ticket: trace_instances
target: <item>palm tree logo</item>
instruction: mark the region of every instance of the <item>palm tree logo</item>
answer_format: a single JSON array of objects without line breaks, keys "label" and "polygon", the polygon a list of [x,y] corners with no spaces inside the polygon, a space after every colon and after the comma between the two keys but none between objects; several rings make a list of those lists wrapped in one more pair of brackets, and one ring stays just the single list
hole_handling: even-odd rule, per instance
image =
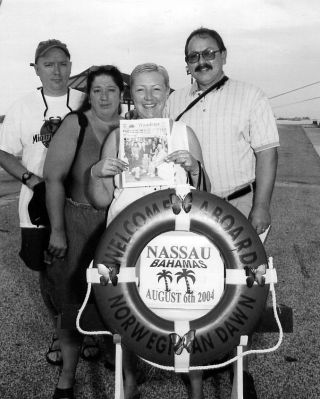
[{"label": "palm tree logo", "polygon": [[189,280],[187,279],[190,279],[193,283],[194,284],[196,279],[194,275],[195,274],[192,270],[182,269],[183,270],[174,274],[177,276],[177,282],[178,284],[179,280],[184,279],[186,284],[187,289],[186,294],[191,294],[194,292],[190,290]]},{"label": "palm tree logo", "polygon": [[169,292],[170,290],[168,283],[168,279],[171,283],[172,281],[172,274],[171,272],[164,269],[163,268],[162,272],[157,273],[158,277],[158,282],[162,279],[164,279],[165,285],[165,291]]}]

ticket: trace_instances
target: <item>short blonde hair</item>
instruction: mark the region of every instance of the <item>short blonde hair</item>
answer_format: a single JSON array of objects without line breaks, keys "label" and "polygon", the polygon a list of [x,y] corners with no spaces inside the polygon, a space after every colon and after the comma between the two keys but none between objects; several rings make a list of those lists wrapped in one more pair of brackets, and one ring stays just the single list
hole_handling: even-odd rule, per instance
[{"label": "short blonde hair", "polygon": [[144,64],[137,65],[133,70],[130,76],[130,86],[131,88],[137,75],[141,73],[148,72],[157,72],[161,74],[163,76],[165,84],[168,89],[170,88],[169,80],[169,76],[167,71],[163,66],[153,63],[142,63]]}]

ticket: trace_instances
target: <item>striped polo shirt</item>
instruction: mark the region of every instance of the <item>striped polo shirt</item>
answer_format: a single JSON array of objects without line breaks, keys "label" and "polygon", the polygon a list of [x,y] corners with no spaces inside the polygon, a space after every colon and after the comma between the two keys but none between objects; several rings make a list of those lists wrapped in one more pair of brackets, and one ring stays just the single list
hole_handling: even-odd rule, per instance
[{"label": "striped polo shirt", "polygon": [[[200,143],[205,167],[211,182],[211,192],[219,196],[224,197],[235,191],[244,187],[255,180],[255,153],[260,151],[279,146],[279,138],[275,118],[266,96],[260,89],[246,83],[230,79],[219,89],[210,92],[182,116],[181,120],[193,129]],[[173,92],[167,102],[165,114],[174,120],[200,93],[196,81],[190,86]]]}]

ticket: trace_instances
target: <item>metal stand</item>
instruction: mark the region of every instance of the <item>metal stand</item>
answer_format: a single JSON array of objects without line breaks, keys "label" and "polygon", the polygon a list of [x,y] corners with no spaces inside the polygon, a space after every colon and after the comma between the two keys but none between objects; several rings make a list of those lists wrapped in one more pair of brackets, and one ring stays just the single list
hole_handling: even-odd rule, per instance
[{"label": "metal stand", "polygon": [[115,399],[124,399],[124,393],[123,378],[122,367],[123,353],[121,343],[121,336],[118,334],[114,334],[113,337],[113,341],[116,347],[115,377]]},{"label": "metal stand", "polygon": [[[237,347],[237,355],[239,357],[236,363],[234,363],[234,374],[232,390],[231,395],[231,399],[243,399],[243,357],[240,356],[242,354],[244,350],[248,343],[248,336],[241,336],[239,345]],[[115,399],[124,399],[124,393],[123,378],[122,367],[123,353],[121,343],[121,337],[118,333],[113,336],[113,341],[116,347],[115,378]]]},{"label": "metal stand", "polygon": [[[238,361],[234,363],[233,370],[234,374],[232,390],[231,397],[231,399],[243,399],[243,357],[240,357],[236,360]],[[237,347],[237,356],[240,356],[243,352],[248,343],[248,336],[241,336],[239,345]]]}]

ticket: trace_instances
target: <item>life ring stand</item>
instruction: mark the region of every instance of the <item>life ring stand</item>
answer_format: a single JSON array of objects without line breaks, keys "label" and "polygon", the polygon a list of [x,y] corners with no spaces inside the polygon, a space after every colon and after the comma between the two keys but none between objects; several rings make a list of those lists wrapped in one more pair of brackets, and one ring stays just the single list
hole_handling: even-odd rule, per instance
[{"label": "life ring stand", "polygon": [[[246,283],[245,267],[255,269],[262,265],[267,265],[267,257],[262,243],[248,220],[235,208],[221,198],[203,191],[192,190],[182,200],[176,193],[176,189],[166,189],[152,193],[135,201],[122,211],[112,222],[105,231],[97,247],[93,264],[93,269],[103,265],[110,269],[113,283],[108,285],[94,284],[93,289],[97,307],[104,323],[114,332],[120,335],[124,346],[145,360],[164,366],[174,366],[184,357],[184,368],[209,364],[223,357],[239,344],[240,337],[252,333],[258,322],[266,303],[269,290],[268,281],[263,287],[256,284],[249,288]],[[202,317],[186,322],[175,322],[159,317],[148,308],[140,297],[136,283],[135,265],[144,247],[155,237],[167,231],[188,231],[206,236],[219,250],[224,260],[225,268],[225,290],[218,304]],[[114,273],[119,273],[118,283]]]}]

